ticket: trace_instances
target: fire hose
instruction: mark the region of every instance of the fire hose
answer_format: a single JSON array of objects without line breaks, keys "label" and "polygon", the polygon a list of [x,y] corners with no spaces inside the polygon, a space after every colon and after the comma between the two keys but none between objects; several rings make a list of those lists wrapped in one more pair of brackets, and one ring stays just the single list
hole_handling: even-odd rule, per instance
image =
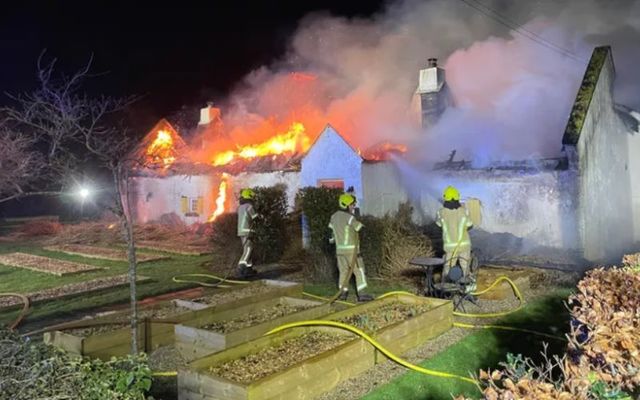
[{"label": "fire hose", "polygon": [[17,297],[22,301],[23,305],[22,309],[20,313],[16,319],[9,327],[10,330],[14,330],[20,323],[26,315],[30,309],[30,302],[29,298],[22,294],[16,293],[0,293],[0,297]]},{"label": "fire hose", "polygon": [[444,378],[452,378],[477,385],[478,381],[467,377],[439,371],[424,368],[408,362],[396,356],[371,337],[364,332],[353,326],[339,322],[322,320],[309,320],[307,321],[295,322],[282,325],[266,333],[265,336],[270,335],[285,330],[297,327],[314,326],[331,326],[347,330],[361,337],[372,345],[389,359],[409,369],[428,375]]}]

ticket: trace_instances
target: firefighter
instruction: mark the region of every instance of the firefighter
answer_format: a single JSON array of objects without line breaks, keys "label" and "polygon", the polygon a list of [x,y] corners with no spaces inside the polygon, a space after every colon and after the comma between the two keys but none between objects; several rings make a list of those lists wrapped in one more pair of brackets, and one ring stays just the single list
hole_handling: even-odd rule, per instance
[{"label": "firefighter", "polygon": [[255,195],[253,189],[246,188],[241,190],[240,195],[239,206],[237,210],[238,221],[237,226],[237,234],[241,241],[243,249],[241,257],[238,263],[238,272],[240,277],[244,278],[256,275],[256,272],[253,268],[251,259],[252,247],[252,241],[250,236],[253,230],[253,222],[258,215],[254,209],[253,202]]},{"label": "firefighter", "polygon": [[339,299],[346,300],[348,296],[349,286],[349,282],[352,274],[355,275],[356,287],[356,294],[359,301],[368,301],[373,300],[372,296],[363,292],[367,285],[363,260],[359,253],[360,248],[359,241],[359,231],[363,228],[363,224],[357,220],[353,213],[356,205],[356,198],[352,194],[344,193],[339,198],[339,205],[341,210],[335,212],[331,217],[329,225],[331,232],[330,242],[336,244],[336,250],[337,264],[339,272],[338,285],[340,292]]},{"label": "firefighter", "polygon": [[443,207],[437,212],[436,223],[442,230],[443,244],[445,256],[444,259],[443,282],[449,274],[449,269],[458,263],[462,269],[464,278],[469,278],[469,267],[471,260],[471,241],[467,230],[473,226],[472,220],[466,207],[460,203],[460,194],[458,190],[452,186],[448,186],[444,191],[443,196]]}]

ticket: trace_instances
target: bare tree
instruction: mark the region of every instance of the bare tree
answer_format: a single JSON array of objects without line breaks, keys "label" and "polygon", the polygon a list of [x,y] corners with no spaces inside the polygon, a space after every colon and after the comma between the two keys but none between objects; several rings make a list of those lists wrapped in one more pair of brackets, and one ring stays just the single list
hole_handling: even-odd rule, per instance
[{"label": "bare tree", "polygon": [[[134,232],[134,220],[131,207],[130,176],[131,171],[144,163],[144,159],[138,156],[134,140],[120,117],[123,110],[134,102],[136,98],[91,97],[81,92],[82,85],[90,75],[91,59],[85,66],[69,77],[63,76],[58,79],[54,77],[55,60],[43,65],[42,54],[38,61],[38,89],[33,92],[12,97],[17,105],[0,110],[5,117],[4,126],[12,128],[7,133],[6,149],[0,149],[0,166],[9,163],[17,166],[15,171],[0,178],[1,191],[7,199],[20,197],[35,193],[59,193],[61,189],[57,191],[28,191],[39,181],[33,176],[43,172],[51,179],[56,179],[58,188],[64,187],[65,177],[75,171],[82,160],[81,155],[111,172],[113,200],[104,205],[119,217],[124,238],[127,244],[128,254],[131,310],[132,354],[138,353],[138,323],[136,283],[137,267]],[[26,156],[23,160],[14,160],[9,154],[12,150],[19,151]]]}]

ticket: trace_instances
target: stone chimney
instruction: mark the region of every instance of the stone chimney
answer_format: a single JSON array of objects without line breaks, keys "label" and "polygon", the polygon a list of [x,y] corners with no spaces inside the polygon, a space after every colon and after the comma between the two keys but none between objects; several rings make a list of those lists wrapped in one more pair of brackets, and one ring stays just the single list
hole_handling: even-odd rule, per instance
[{"label": "stone chimney", "polygon": [[415,96],[419,105],[421,124],[425,127],[435,124],[447,107],[451,106],[453,102],[445,80],[445,70],[437,66],[437,58],[428,58],[428,67],[419,71],[419,78],[418,85]]},{"label": "stone chimney", "polygon": [[202,108],[200,111],[200,115],[199,126],[203,126],[220,121],[221,117],[221,112],[219,108],[213,107],[213,102],[208,102],[206,107]]}]

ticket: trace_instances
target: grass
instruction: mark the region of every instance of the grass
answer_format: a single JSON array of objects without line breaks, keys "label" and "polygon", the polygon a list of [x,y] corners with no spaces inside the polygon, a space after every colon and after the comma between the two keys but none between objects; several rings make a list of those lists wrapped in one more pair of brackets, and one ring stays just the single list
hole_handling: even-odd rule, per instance
[{"label": "grass", "polygon": [[[123,261],[110,261],[65,254],[60,252],[48,251],[28,243],[20,243],[14,244],[0,243],[0,254],[17,251],[59,259],[79,262],[108,268],[108,269],[60,277],[52,276],[48,274],[0,265],[0,292],[8,291],[26,293],[48,288],[57,287],[70,283],[80,282],[106,276],[111,276],[127,273],[128,264]],[[103,306],[126,303],[129,298],[129,287],[125,286],[93,293],[57,300],[53,300],[36,304],[21,325],[21,330],[29,330],[50,324],[57,319],[73,315]],[[138,265],[138,274],[150,277],[151,281],[138,285],[139,298],[161,294],[172,291],[197,286],[189,283],[176,283],[172,281],[172,276],[189,273],[208,273],[207,265],[211,259],[211,255],[199,256],[183,256],[170,254],[170,259],[146,262]],[[0,324],[10,323],[17,315],[18,311],[0,311]]]},{"label": "grass", "polygon": [[[484,329],[471,334],[420,365],[426,368],[466,376],[478,373],[479,369],[496,368],[506,359],[507,353],[519,353],[537,360],[541,360],[542,343],[539,337],[522,333]],[[410,371],[363,397],[362,400],[379,400],[388,399],[421,400],[451,399],[453,395],[465,395],[471,398],[481,398],[478,389],[472,384],[456,380],[433,377]],[[569,329],[569,314],[563,303],[570,293],[571,289],[559,289],[528,304],[519,312],[501,319],[495,325],[505,325],[544,332],[562,336]],[[566,342],[546,339],[549,343],[548,354],[564,354]],[[462,318],[455,318],[464,322]]]}]

